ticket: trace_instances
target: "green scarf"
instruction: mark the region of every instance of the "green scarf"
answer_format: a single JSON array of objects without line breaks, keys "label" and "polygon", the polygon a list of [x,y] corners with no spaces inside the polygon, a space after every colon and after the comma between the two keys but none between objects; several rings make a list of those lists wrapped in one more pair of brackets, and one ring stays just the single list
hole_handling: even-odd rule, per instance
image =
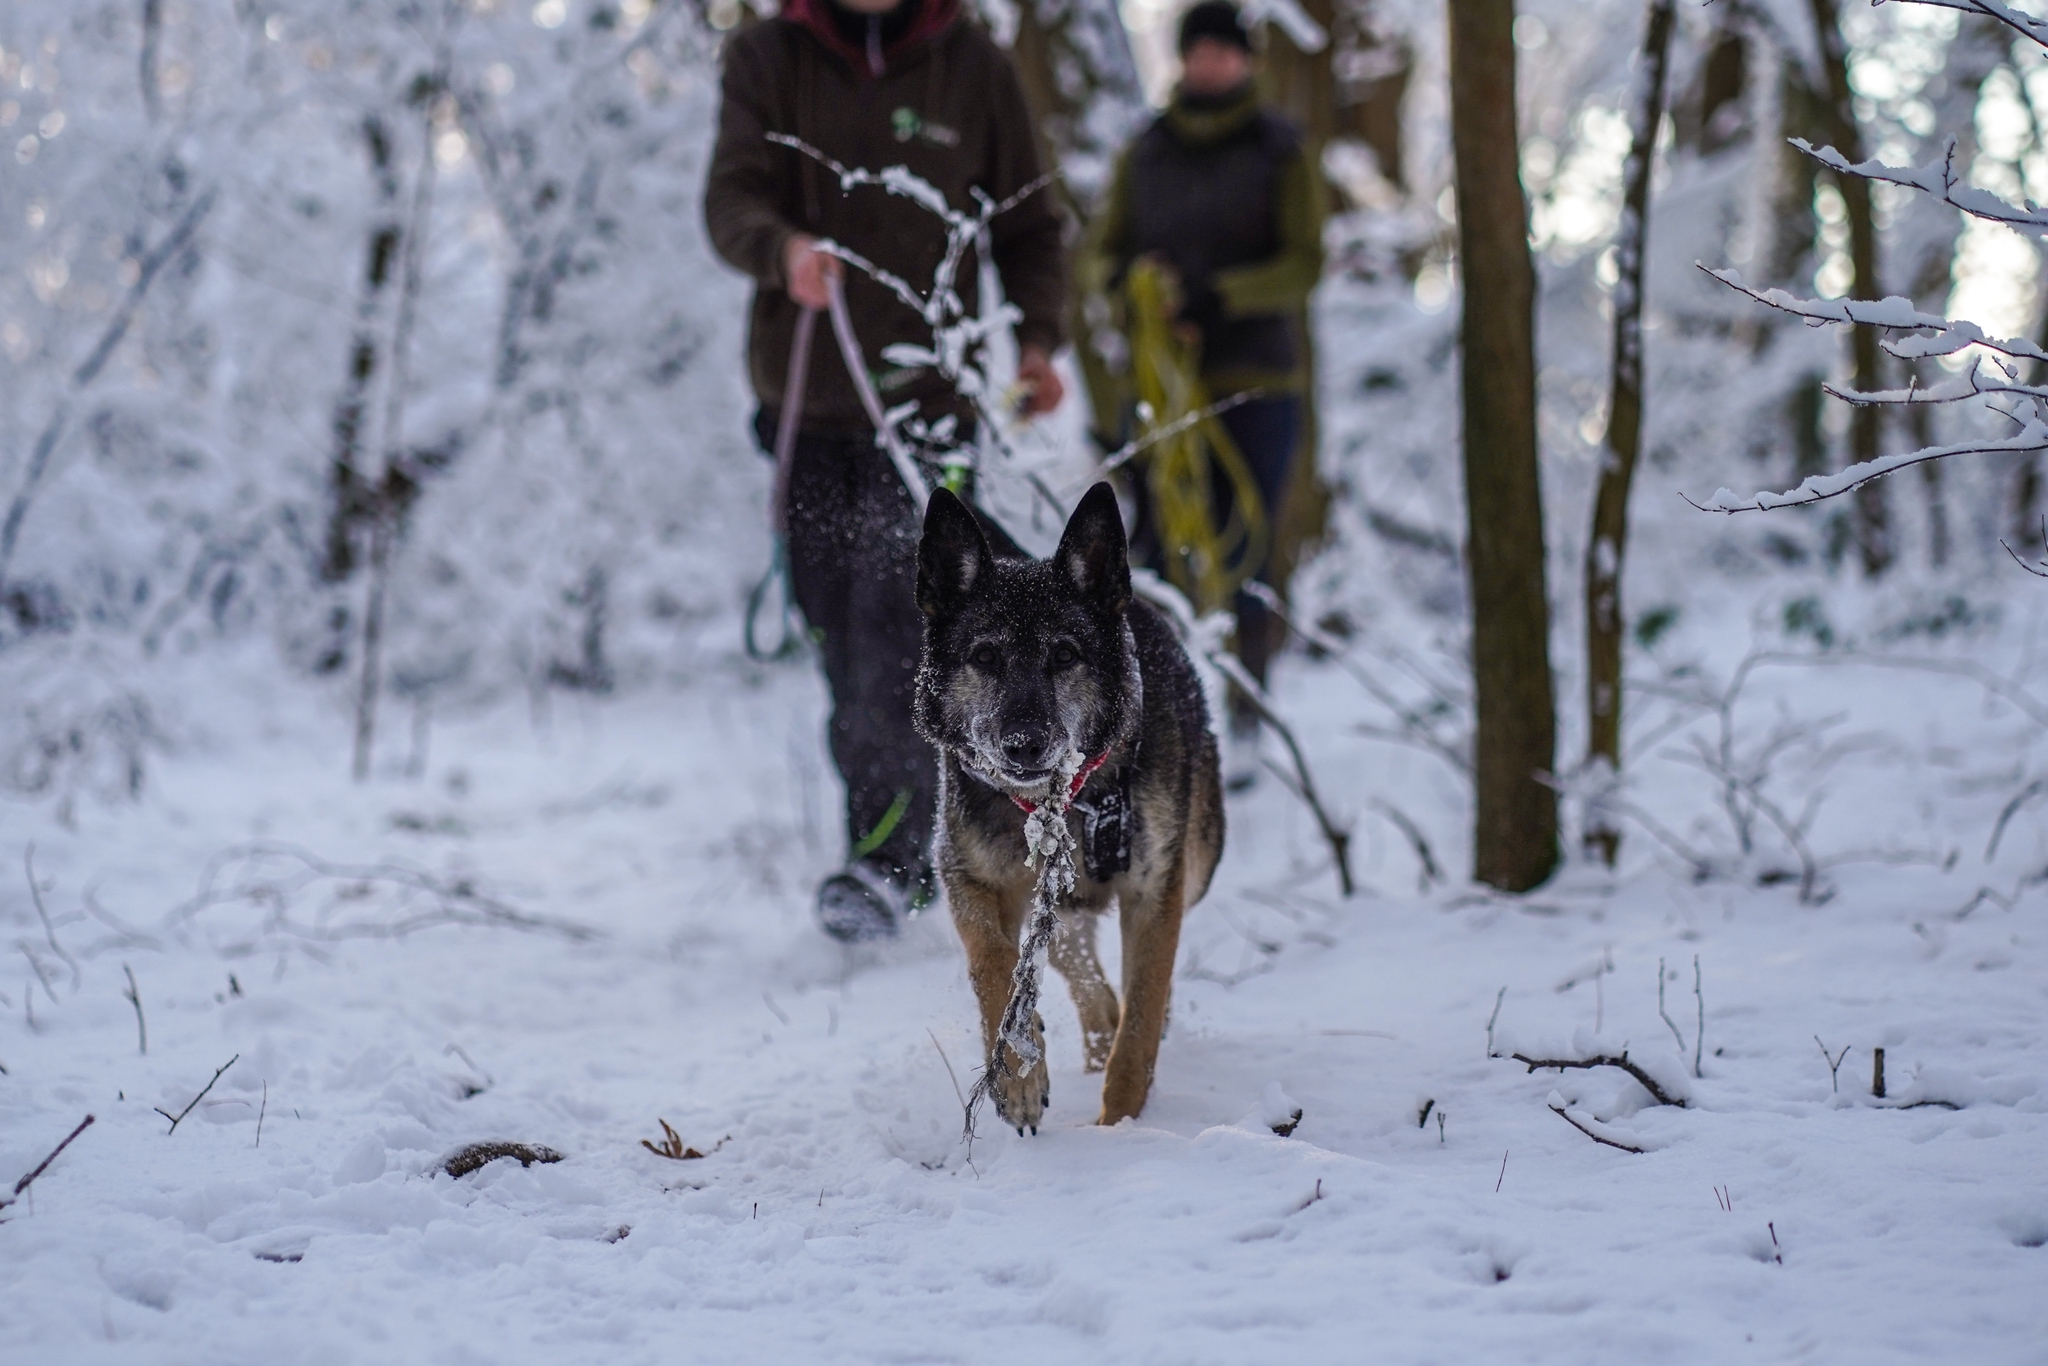
[{"label": "green scarf", "polygon": [[1164,116],[1167,127],[1183,145],[1198,147],[1216,143],[1239,131],[1258,114],[1260,104],[1254,84],[1248,79],[1243,85],[1225,94],[1211,96],[1193,95],[1178,87]]}]

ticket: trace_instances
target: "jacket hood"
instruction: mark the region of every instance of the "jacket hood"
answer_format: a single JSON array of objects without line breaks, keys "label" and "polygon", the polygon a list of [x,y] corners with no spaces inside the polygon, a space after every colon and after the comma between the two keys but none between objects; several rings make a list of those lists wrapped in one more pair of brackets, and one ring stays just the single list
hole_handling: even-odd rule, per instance
[{"label": "jacket hood", "polygon": [[833,17],[831,0],[786,0],[781,11],[782,17],[801,26],[830,51],[841,58],[860,79],[874,79],[885,73],[902,55],[946,30],[961,14],[961,0],[906,0],[919,9],[902,31],[886,41],[882,47],[883,71],[873,69],[868,51],[842,34]]}]

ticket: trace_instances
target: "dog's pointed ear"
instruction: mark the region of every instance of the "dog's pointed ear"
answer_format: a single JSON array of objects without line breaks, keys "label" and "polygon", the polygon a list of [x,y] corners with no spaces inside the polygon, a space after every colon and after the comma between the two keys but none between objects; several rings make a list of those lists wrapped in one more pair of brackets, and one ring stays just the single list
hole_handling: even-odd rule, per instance
[{"label": "dog's pointed ear", "polygon": [[916,602],[925,616],[934,618],[959,609],[977,585],[985,581],[993,569],[994,557],[986,538],[970,510],[952,492],[941,486],[932,493],[927,508],[919,551]]},{"label": "dog's pointed ear", "polygon": [[1119,613],[1130,603],[1131,587],[1127,540],[1120,510],[1111,485],[1100,481],[1086,493],[1072,515],[1053,559],[1056,570],[1091,604]]}]

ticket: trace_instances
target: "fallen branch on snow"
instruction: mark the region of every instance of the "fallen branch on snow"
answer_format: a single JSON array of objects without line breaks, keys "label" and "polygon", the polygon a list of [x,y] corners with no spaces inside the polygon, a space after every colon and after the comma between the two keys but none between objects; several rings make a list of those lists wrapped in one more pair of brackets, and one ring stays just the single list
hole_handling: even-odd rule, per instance
[{"label": "fallen branch on snow", "polygon": [[[444,925],[494,927],[557,935],[576,943],[600,938],[599,930],[575,922],[527,913],[485,893],[468,876],[449,880],[396,864],[360,865],[333,863],[289,844],[257,843],[233,847],[215,857],[202,879],[199,893],[167,917],[172,926],[188,923],[209,909],[239,903],[269,907],[259,932],[275,932],[313,943],[362,938],[400,938],[419,930]],[[405,909],[424,899],[431,906],[391,920],[328,923],[325,910],[311,926],[291,918],[292,901],[305,889],[324,880],[338,884],[332,902],[358,901],[379,884],[397,891]],[[230,889],[216,889],[226,871],[239,864],[245,875],[268,859],[297,867],[281,877],[246,876]]]},{"label": "fallen branch on snow", "polygon": [[[1642,1148],[1603,1136],[1572,1117],[1565,1108],[1553,1104],[1546,1107],[1576,1129],[1597,1143],[1640,1155],[1646,1151]],[[1502,1170],[1504,1175],[1505,1157]]]},{"label": "fallen branch on snow", "polygon": [[498,1158],[509,1157],[517,1159],[524,1168],[535,1163],[552,1164],[563,1160],[562,1154],[548,1147],[503,1141],[487,1141],[467,1145],[449,1156],[439,1166],[452,1177],[458,1179],[476,1171]]},{"label": "fallen branch on snow", "polygon": [[156,1112],[172,1122],[166,1136],[170,1136],[182,1121],[210,1091],[220,1078],[240,1058],[238,1053],[214,1072],[211,1079],[175,1117],[159,1107],[153,1107]]},{"label": "fallen branch on snow", "polygon": [[1509,1055],[1514,1060],[1526,1064],[1530,1074],[1540,1069],[1573,1070],[1589,1070],[1600,1067],[1613,1067],[1625,1072],[1643,1086],[1657,1104],[1688,1109],[1686,1100],[1671,1095],[1644,1070],[1629,1059],[1625,1051],[1618,1055],[1597,1055],[1582,1059],[1532,1059],[1521,1053]]},{"label": "fallen branch on snow", "polygon": [[85,1129],[95,1123],[95,1116],[89,1113],[36,1167],[15,1183],[10,1194],[0,1198],[0,1210],[14,1203],[28,1188]]}]

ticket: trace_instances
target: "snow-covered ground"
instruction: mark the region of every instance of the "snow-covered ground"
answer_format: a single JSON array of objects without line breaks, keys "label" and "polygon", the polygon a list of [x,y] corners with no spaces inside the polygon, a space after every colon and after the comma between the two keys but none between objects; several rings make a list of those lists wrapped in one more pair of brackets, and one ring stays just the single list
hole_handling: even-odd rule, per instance
[{"label": "snow-covered ground", "polygon": [[[1234,804],[1219,886],[1189,920],[1171,1029],[1143,1119],[1101,1131],[1070,1011],[1054,987],[1052,1113],[1035,1139],[989,1120],[963,1145],[959,1096],[977,1064],[969,986],[942,913],[886,949],[846,953],[809,924],[810,885],[836,854],[836,789],[818,743],[824,695],[807,666],[727,671],[692,688],[496,712],[436,731],[422,775],[346,781],[346,718],[260,664],[212,656],[167,666],[163,692],[192,699],[139,804],[4,807],[8,858],[31,842],[59,958],[14,871],[0,886],[14,969],[0,975],[0,1176],[27,1171],[89,1111],[97,1118],[0,1226],[0,1359],[24,1363],[893,1361],[2040,1362],[2048,1350],[2048,1084],[2043,898],[1963,908],[1980,885],[2011,891],[2044,850],[2024,810],[1987,866],[1984,837],[2039,747],[2026,723],[1958,679],[1874,670],[1787,670],[1760,715],[1845,710],[1907,738],[1836,773],[1817,847],[1889,858],[1829,867],[1830,900],[1802,906],[1794,883],[1697,882],[1637,833],[1617,884],[1576,871],[1528,899],[1417,885],[1416,862],[1394,827],[1360,816],[1360,895],[1339,901],[1312,826],[1273,782]],[[1449,865],[1463,864],[1456,782],[1436,759],[1349,735],[1363,696],[1339,669],[1293,660],[1284,698],[1315,733],[1319,775],[1345,813],[1380,795],[1414,814]],[[431,873],[471,921],[487,903],[595,932],[463,922],[374,934],[444,904],[359,871],[309,878],[283,851]],[[1617,1070],[1535,1074],[1486,1050],[1506,1053],[1627,1052],[1688,1105],[1663,1108]],[[435,1170],[452,1149],[485,1138],[551,1146],[559,1165],[495,1163],[459,1180]],[[1656,967],[1687,1051],[1696,1032],[1695,955],[1705,996],[1701,1077],[1657,1014]],[[1714,808],[1664,784],[1665,823],[1701,839]],[[665,1118],[703,1158],[673,1162],[643,1148]],[[238,1059],[174,1134],[153,1106],[176,1114],[230,1057]],[[1869,1096],[1873,1047],[1887,1049],[1888,1102]],[[149,1034],[141,1055],[123,967],[133,970]],[[1836,1091],[1814,1036],[1847,1053]],[[1553,1105],[1641,1155],[1590,1142]],[[1306,1114],[1291,1138],[1266,1123],[1295,1104]]]}]

